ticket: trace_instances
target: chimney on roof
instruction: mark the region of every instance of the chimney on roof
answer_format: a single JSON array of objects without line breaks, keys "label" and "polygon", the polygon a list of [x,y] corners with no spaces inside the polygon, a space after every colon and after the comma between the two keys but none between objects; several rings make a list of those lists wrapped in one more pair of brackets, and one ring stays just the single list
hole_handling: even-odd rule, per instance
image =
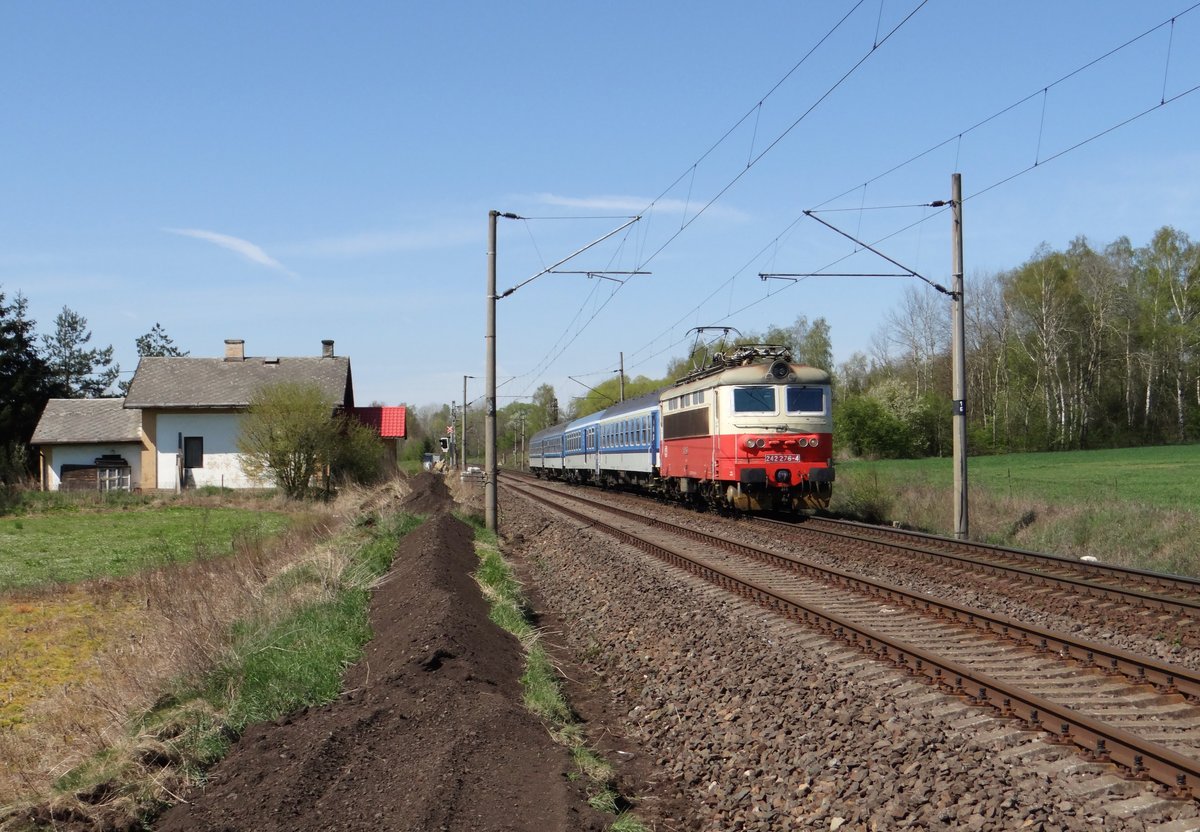
[{"label": "chimney on roof", "polygon": [[244,339],[225,339],[225,355],[224,360],[227,362],[244,361],[245,356],[244,351]]},{"label": "chimney on roof", "polygon": [[322,358],[334,358],[334,340],[330,339],[322,339]]}]

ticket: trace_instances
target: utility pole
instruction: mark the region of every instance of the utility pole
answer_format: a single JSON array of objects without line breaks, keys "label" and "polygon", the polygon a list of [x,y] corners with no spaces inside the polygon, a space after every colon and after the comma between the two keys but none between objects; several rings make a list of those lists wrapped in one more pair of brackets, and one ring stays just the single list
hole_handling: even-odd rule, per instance
[{"label": "utility pole", "polygon": [[620,392],[619,394],[620,402],[624,402],[625,398],[625,387],[624,370],[623,351],[619,353],[620,359],[620,367],[619,371],[620,375]]},{"label": "utility pole", "polygon": [[475,376],[463,375],[463,412],[461,438],[460,469],[465,471],[467,464],[466,460],[467,454],[467,404],[468,400],[467,395],[467,380],[475,378]]},{"label": "utility pole", "polygon": [[952,357],[953,433],[954,495],[955,503],[954,516],[955,538],[967,540],[969,532],[968,501],[965,347],[965,317],[961,173],[953,173],[952,178],[952,266],[953,272],[952,295]]},{"label": "utility pole", "polygon": [[488,230],[486,314],[487,324],[485,339],[486,349],[485,413],[485,521],[487,530],[498,531],[498,511],[497,490],[498,486],[496,405],[496,301],[502,297],[507,297],[542,275],[553,272],[559,266],[607,239],[639,220],[640,216],[631,218],[625,223],[547,268],[505,291],[502,296],[497,294],[496,279],[497,220],[501,217],[517,220],[524,219],[517,214],[490,210]]},{"label": "utility pole", "polygon": [[489,214],[487,264],[487,288],[486,299],[487,307],[485,344],[486,362],[485,397],[485,524],[487,529],[494,532],[498,531],[498,517],[496,443],[496,305],[497,298],[496,277],[497,221],[501,213],[492,209]]}]

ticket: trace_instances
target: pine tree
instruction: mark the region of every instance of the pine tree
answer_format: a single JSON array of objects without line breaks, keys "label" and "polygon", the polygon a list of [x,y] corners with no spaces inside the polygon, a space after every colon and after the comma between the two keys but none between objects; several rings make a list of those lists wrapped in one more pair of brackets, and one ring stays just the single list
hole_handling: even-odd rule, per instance
[{"label": "pine tree", "polygon": [[[189,351],[179,349],[160,323],[156,322],[151,330],[135,339],[135,346],[139,357],[185,357],[189,355]],[[118,382],[118,391],[121,396],[127,396],[133,379],[129,379]]]},{"label": "pine tree", "polygon": [[51,370],[38,352],[34,332],[35,322],[27,317],[27,300],[18,293],[11,304],[5,304],[5,295],[0,291],[0,483],[12,484],[26,474],[25,466],[29,458],[26,448],[48,399],[64,392],[53,382]]},{"label": "pine tree", "polygon": [[66,391],[65,396],[72,398],[91,398],[104,396],[119,375],[119,366],[112,361],[113,349],[112,345],[102,348],[86,348],[92,337],[85,317],[64,306],[62,312],[56,317],[54,334],[42,336],[45,357],[55,380]]}]

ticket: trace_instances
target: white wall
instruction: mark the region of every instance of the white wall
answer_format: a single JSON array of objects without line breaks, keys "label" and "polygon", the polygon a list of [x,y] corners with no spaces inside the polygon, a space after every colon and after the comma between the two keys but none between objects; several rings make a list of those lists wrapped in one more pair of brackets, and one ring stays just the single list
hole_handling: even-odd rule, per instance
[{"label": "white wall", "polygon": [[117,454],[130,464],[131,471],[131,483],[135,488],[140,481],[142,444],[137,443],[110,445],[66,445],[44,446],[43,450],[47,463],[46,481],[45,486],[47,490],[59,491],[61,483],[61,465],[93,465],[96,458],[108,454]]},{"label": "white wall", "polygon": [[232,488],[249,488],[270,487],[271,483],[252,480],[245,475],[241,468],[236,443],[243,415],[231,413],[176,413],[158,412],[156,430],[158,454],[157,469],[157,488],[162,489],[176,489],[176,456],[183,453],[180,437],[203,437],[203,467],[191,469],[192,480],[197,488],[208,485]]}]

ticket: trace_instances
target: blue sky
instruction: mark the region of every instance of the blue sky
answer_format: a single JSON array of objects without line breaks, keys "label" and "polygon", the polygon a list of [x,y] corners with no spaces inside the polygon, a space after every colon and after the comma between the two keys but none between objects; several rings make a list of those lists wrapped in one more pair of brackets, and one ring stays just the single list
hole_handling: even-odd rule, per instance
[{"label": "blue sky", "polygon": [[[912,279],[810,278],[795,284],[761,281],[758,272],[891,270],[853,246],[801,213],[817,206],[855,210],[823,215],[930,278],[949,283],[949,216],[930,208],[860,209],[947,199],[951,172],[963,173],[967,292],[972,276],[1018,266],[1043,242],[1061,248],[1081,234],[1100,246],[1123,234],[1140,246],[1163,224],[1200,236],[1200,92],[1191,93],[1000,186],[995,184],[1200,83],[1200,11],[1188,2],[869,0],[862,2],[647,3],[603,3],[6,3],[0,6],[0,58],[5,120],[0,146],[0,291],[25,294],[43,332],[64,304],[88,317],[97,344],[113,344],[123,370],[136,366],[134,339],[157,323],[196,356],[219,356],[226,338],[243,338],[251,355],[315,355],[326,337],[353,360],[357,400],[426,404],[460,399],[465,373],[471,399],[482,394],[487,212],[492,208],[531,218],[499,224],[499,289],[513,286],[639,214],[642,219],[562,268],[651,271],[622,283],[578,275],[545,275],[499,303],[500,405],[549,381],[564,401],[612,373],[623,350],[630,374],[660,375],[671,358],[686,352],[693,325],[728,325],[747,331],[823,316],[831,323],[836,361],[863,350]],[[1176,21],[1059,85],[1061,77],[1174,16]],[[976,130],[963,131],[1033,93],[1028,101]],[[948,139],[946,144],[883,178],[878,175]]]}]

